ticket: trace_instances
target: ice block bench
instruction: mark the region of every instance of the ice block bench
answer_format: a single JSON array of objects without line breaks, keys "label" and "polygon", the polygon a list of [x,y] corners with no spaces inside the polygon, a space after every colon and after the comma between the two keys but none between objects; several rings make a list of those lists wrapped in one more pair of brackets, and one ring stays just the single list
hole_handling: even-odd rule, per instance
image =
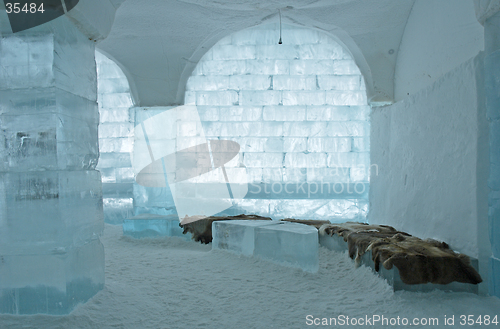
[{"label": "ice block bench", "polygon": [[478,285],[482,280],[477,272],[478,261],[461,254],[454,253],[445,243],[432,240],[422,240],[388,226],[353,223],[349,223],[325,225],[319,229],[319,244],[331,250],[342,252],[348,251],[350,257],[355,259],[357,264],[364,264],[370,267],[382,277],[387,280],[394,290],[425,291],[439,290],[478,293]]},{"label": "ice block bench", "polygon": [[311,226],[295,223],[279,221],[253,220],[223,220],[212,222],[212,249],[226,250],[247,256],[254,256],[301,269],[308,272],[317,272],[319,267],[318,262],[318,230]]},{"label": "ice block bench", "polygon": [[165,216],[150,214],[142,214],[137,216],[126,219],[123,222],[123,234],[134,238],[159,237],[171,236],[179,237],[190,240],[191,238],[191,233],[183,234],[183,230],[179,225],[179,218],[175,215],[169,215]]}]

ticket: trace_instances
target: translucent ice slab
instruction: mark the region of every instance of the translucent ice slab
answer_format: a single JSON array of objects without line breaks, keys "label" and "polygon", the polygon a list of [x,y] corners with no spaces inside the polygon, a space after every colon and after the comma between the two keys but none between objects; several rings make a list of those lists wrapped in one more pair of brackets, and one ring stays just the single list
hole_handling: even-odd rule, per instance
[{"label": "translucent ice slab", "polygon": [[85,302],[104,287],[104,248],[99,238],[95,237],[83,245],[69,248],[60,247],[48,252],[40,252],[35,249],[32,253],[21,255],[3,255],[0,270],[0,313],[17,314],[34,314],[38,313],[53,314],[69,314],[78,303]]},{"label": "translucent ice slab", "polygon": [[251,256],[254,254],[255,242],[255,228],[270,225],[276,225],[280,222],[275,221],[261,220],[229,220],[225,221],[214,221],[212,224],[212,234],[213,238],[212,243],[212,249],[226,250],[247,256]]},{"label": "translucent ice slab", "polygon": [[143,214],[123,220],[123,234],[135,238],[157,237],[172,236],[181,237],[190,240],[191,238],[191,233],[183,234],[183,230],[179,225],[179,219],[177,215],[171,215],[163,216],[151,214]]},{"label": "translucent ice slab", "polygon": [[285,263],[293,267],[297,267],[309,272],[317,272],[319,267],[318,254],[318,229],[307,225],[280,221],[278,225],[272,225],[257,227],[255,229],[255,243],[254,256],[260,257],[266,259],[279,263]]},{"label": "translucent ice slab", "polygon": [[99,171],[38,171],[40,172],[0,173],[0,254],[28,254],[46,252],[62,247],[66,247],[83,244],[95,236],[102,234],[103,228],[102,191]]},{"label": "translucent ice slab", "polygon": [[40,170],[82,170],[95,168],[98,156],[98,141],[97,128],[99,116],[96,103],[55,88],[44,88],[42,89],[28,89],[0,91],[0,120],[1,138],[4,142],[5,147],[0,151],[0,170],[21,171]]},{"label": "translucent ice slab", "polygon": [[212,249],[226,250],[247,256],[255,256],[270,260],[279,263],[284,263],[293,267],[297,267],[309,272],[317,272],[318,268],[318,231],[313,227],[301,224],[285,222],[258,220],[254,221],[238,220],[229,220],[227,221],[216,221],[212,223],[212,232],[213,238],[212,245]]}]

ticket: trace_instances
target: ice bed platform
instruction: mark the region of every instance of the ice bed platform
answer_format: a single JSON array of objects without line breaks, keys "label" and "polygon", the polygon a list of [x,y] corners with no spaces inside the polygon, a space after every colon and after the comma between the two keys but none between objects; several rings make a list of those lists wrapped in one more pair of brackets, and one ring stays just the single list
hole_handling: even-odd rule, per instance
[{"label": "ice bed platform", "polygon": [[319,267],[318,252],[318,232],[316,228],[307,225],[295,223],[278,221],[254,220],[224,220],[212,222],[212,232],[213,236],[212,249],[226,250],[231,252],[248,256],[254,256],[281,264],[302,269],[308,272],[317,272]]},{"label": "ice bed platform", "polygon": [[179,218],[175,215],[169,215],[165,216],[150,214],[143,214],[123,220],[123,235],[135,238],[144,238],[167,237],[180,237],[187,240],[191,240],[191,233],[183,234],[183,230],[179,225]]},{"label": "ice bed platform", "polygon": [[[398,270],[395,266],[390,270],[388,270],[381,265],[378,273],[375,270],[375,264],[372,259],[372,251],[370,250],[365,253],[361,258],[361,263],[373,269],[373,271],[386,280],[392,286],[394,291],[402,290],[418,292],[427,292],[437,290],[460,292],[466,292],[478,294],[478,285],[458,282],[454,282],[447,284],[435,284],[431,283],[421,284],[406,284],[402,281]],[[319,235],[319,244],[331,250],[341,252],[348,251],[348,245],[344,238],[337,235],[330,236],[328,235]],[[477,271],[478,267],[478,260],[471,257],[471,264]]]}]

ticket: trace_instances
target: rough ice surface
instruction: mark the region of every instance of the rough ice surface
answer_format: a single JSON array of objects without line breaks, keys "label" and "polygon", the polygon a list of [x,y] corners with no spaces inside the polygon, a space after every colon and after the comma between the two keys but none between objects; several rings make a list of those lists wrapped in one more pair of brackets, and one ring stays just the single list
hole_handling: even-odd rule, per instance
[{"label": "rough ice surface", "polygon": [[79,303],[86,301],[104,287],[104,249],[99,237],[103,231],[102,188],[100,173],[95,170],[98,154],[98,115],[96,99],[96,74],[94,56],[95,44],[66,19],[62,18],[29,31],[0,37],[0,259],[0,313],[21,314],[45,313],[50,314],[68,314]]},{"label": "rough ice surface", "polygon": [[300,268],[308,272],[317,272],[319,267],[318,254],[318,230],[314,227],[302,224],[286,222],[278,222],[278,225],[257,226],[254,231],[255,237],[255,241],[254,256]]},{"label": "rough ice surface", "polygon": [[123,234],[135,238],[173,237],[171,236],[180,237],[189,240],[191,239],[191,233],[183,234],[183,230],[179,225],[179,218],[175,215],[169,215],[165,216],[150,214],[143,214],[128,218],[123,220]]},{"label": "rough ice surface", "polygon": [[206,139],[228,139],[240,144],[240,157],[232,165],[246,167],[250,191],[244,200],[237,201],[226,213],[255,213],[278,219],[283,216],[336,221],[349,220],[365,221],[368,207],[370,159],[369,154],[370,108],[367,104],[364,80],[350,53],[328,36],[317,31],[283,25],[283,45],[277,45],[279,25],[271,24],[237,32],[221,41],[209,50],[197,65],[187,83],[185,103],[197,105]]},{"label": "rough ice surface", "polygon": [[99,161],[96,169],[101,170],[104,196],[104,218],[107,223],[119,224],[126,218],[133,216],[133,184],[135,179],[130,159],[133,152],[135,112],[133,107],[128,80],[118,65],[97,50],[95,54],[97,67],[98,87],[97,98],[100,118],[99,129]]}]

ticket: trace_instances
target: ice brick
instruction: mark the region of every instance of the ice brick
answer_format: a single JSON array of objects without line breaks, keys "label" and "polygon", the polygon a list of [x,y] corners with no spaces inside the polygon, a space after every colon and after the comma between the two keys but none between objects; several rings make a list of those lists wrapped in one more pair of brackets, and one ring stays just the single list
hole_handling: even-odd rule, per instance
[{"label": "ice brick", "polygon": [[246,46],[224,45],[215,45],[213,51],[213,60],[224,60],[247,59],[256,59],[256,47],[251,45]]},{"label": "ice brick", "polygon": [[307,141],[308,141],[307,137],[300,138],[294,137],[285,137],[284,140],[284,151],[287,152],[305,152],[307,149]]},{"label": "ice brick", "polygon": [[99,108],[100,119],[100,123],[108,123],[127,122],[134,123],[135,119],[135,109],[131,108],[119,108],[107,109]]},{"label": "ice brick", "polygon": [[325,91],[283,91],[283,106],[304,105],[325,105],[327,102],[325,98]]},{"label": "ice brick", "polygon": [[317,272],[319,267],[318,254],[318,232],[316,228],[306,225],[286,222],[282,222],[277,225],[271,225],[259,227],[255,227],[255,240],[254,255],[261,258],[268,259],[281,264],[285,264],[302,269],[309,272]]},{"label": "ice brick", "polygon": [[259,121],[262,117],[262,106],[229,106],[227,107],[221,107],[219,111],[220,111],[220,121]]},{"label": "ice brick", "polygon": [[344,58],[344,52],[342,48],[339,44],[331,43],[329,44],[325,43],[320,44],[302,44],[299,48],[299,59],[305,59],[322,60],[327,59],[338,60]]},{"label": "ice brick", "polygon": [[103,205],[104,219],[105,223],[114,224],[121,224],[125,218],[133,217],[134,212],[133,203],[133,199],[125,197],[123,198],[111,198],[103,197]]},{"label": "ice brick", "polygon": [[179,218],[175,215],[168,215],[164,216],[152,214],[143,214],[128,218],[123,220],[123,234],[134,238],[159,237],[170,237],[174,236],[178,237],[182,237],[189,240],[191,239],[191,233],[182,234],[183,230],[179,225]]},{"label": "ice brick", "polygon": [[273,89],[276,90],[317,90],[317,83],[316,76],[292,76],[278,75],[273,77]]},{"label": "ice brick", "polygon": [[259,168],[276,167],[283,167],[283,153],[246,153],[244,156],[244,163],[246,167],[255,167]]},{"label": "ice brick", "polygon": [[1,128],[6,147],[0,153],[2,161],[10,171],[24,171],[37,169],[46,170],[69,170],[92,169],[96,167],[98,154],[97,133],[97,125],[60,114],[39,114],[36,120],[32,120],[30,115],[1,115]]},{"label": "ice brick", "polygon": [[360,85],[361,77],[356,75],[352,76],[327,75],[326,75],[319,75],[318,78],[318,85],[320,89],[325,90],[360,90]]},{"label": "ice brick", "polygon": [[291,60],[299,58],[299,47],[292,45],[285,45],[274,44],[270,45],[256,45],[256,59],[266,59]]},{"label": "ice brick", "polygon": [[99,138],[121,138],[133,135],[131,134],[134,127],[132,123],[126,122],[121,122],[119,123],[103,123],[99,125]]},{"label": "ice brick", "polygon": [[268,90],[264,91],[240,91],[240,105],[278,105],[282,103],[282,95],[281,91]]},{"label": "ice brick", "polygon": [[368,122],[360,121],[351,121],[349,122],[329,122],[327,130],[328,132],[328,136],[337,137],[358,137],[369,136],[370,125]]},{"label": "ice brick", "polygon": [[171,191],[168,187],[147,187],[134,183],[133,187],[134,203],[135,207],[162,207],[166,208],[171,207],[175,204],[174,203]]},{"label": "ice brick", "polygon": [[113,109],[114,108],[128,108],[133,106],[133,101],[132,101],[130,93],[113,93],[111,94],[99,94],[98,101],[100,107]]},{"label": "ice brick", "polygon": [[229,76],[224,76],[191,76],[188,80],[186,87],[186,90],[191,91],[212,91],[225,90],[229,89]]},{"label": "ice brick", "polygon": [[283,133],[285,137],[321,137],[326,136],[331,133],[327,128],[327,122],[285,122],[283,125]]},{"label": "ice brick", "polygon": [[307,152],[326,152],[330,153],[335,152],[351,152],[351,138],[336,138],[322,137],[316,138],[312,137],[307,139]]},{"label": "ice brick", "polygon": [[0,57],[0,90],[26,88],[37,88],[56,87],[79,96],[95,101],[97,88],[96,67],[94,58],[95,46],[89,39],[74,26],[59,30],[57,34],[19,35],[3,36],[0,40],[0,49],[2,49]]},{"label": "ice brick", "polygon": [[205,91],[196,92],[196,105],[217,105],[222,106],[233,105],[237,105],[239,101],[238,94],[236,91],[221,91],[215,92]]},{"label": "ice brick", "polygon": [[131,167],[131,157],[130,153],[101,153],[99,157],[99,162],[97,168],[103,168],[124,167]]},{"label": "ice brick", "polygon": [[306,106],[265,106],[263,110],[263,119],[266,121],[304,121],[306,118]]},{"label": "ice brick", "polygon": [[247,256],[252,256],[254,252],[255,234],[254,232],[256,227],[259,227],[271,225],[276,225],[278,221],[262,220],[224,220],[222,221],[214,221],[212,224],[212,237],[213,235],[212,246],[212,250],[226,250]]},{"label": "ice brick", "polygon": [[38,171],[40,172],[1,173],[0,198],[0,207],[3,211],[0,224],[0,247],[5,255],[11,252],[22,253],[26,247],[26,252],[31,252],[34,245],[37,250],[49,250],[54,247],[67,246],[84,241],[102,233],[103,226],[101,181],[99,172],[95,171]]},{"label": "ice brick", "polygon": [[257,75],[257,74],[280,75],[285,75],[289,74],[289,69],[290,65],[288,60],[248,60],[244,62],[244,69],[241,74],[253,74]]},{"label": "ice brick", "polygon": [[[357,105],[367,105],[367,96],[365,91],[326,91],[326,104],[339,105],[348,105],[352,106]],[[309,104],[312,105],[322,105],[320,104]]]},{"label": "ice brick", "polygon": [[361,165],[369,166],[370,157],[368,152],[360,153],[352,152],[344,153],[338,152],[340,153],[329,153],[328,156],[327,163],[328,167],[332,168],[339,167],[353,167]]},{"label": "ice brick", "polygon": [[0,313],[17,314],[34,314],[41,313],[58,315],[70,313],[78,303],[86,302],[100,290],[104,288],[104,247],[98,238],[94,237],[82,245],[72,246],[58,246],[46,251],[41,251],[34,245],[30,253],[9,255],[2,252],[3,266],[0,267]]},{"label": "ice brick", "polygon": [[307,153],[309,154],[301,153],[290,153],[285,154],[285,167],[290,168],[321,168],[326,166],[327,154],[325,153]]},{"label": "ice brick", "polygon": [[134,141],[132,138],[118,138],[99,138],[99,148],[100,152],[105,153],[129,153],[133,151],[133,147]]},{"label": "ice brick", "polygon": [[325,106],[307,106],[307,120],[310,121],[369,121],[370,107],[368,106],[337,106],[327,105]]},{"label": "ice brick", "polygon": [[229,85],[228,89],[235,90],[268,90],[271,85],[271,77],[268,75],[234,75],[229,77]]}]

